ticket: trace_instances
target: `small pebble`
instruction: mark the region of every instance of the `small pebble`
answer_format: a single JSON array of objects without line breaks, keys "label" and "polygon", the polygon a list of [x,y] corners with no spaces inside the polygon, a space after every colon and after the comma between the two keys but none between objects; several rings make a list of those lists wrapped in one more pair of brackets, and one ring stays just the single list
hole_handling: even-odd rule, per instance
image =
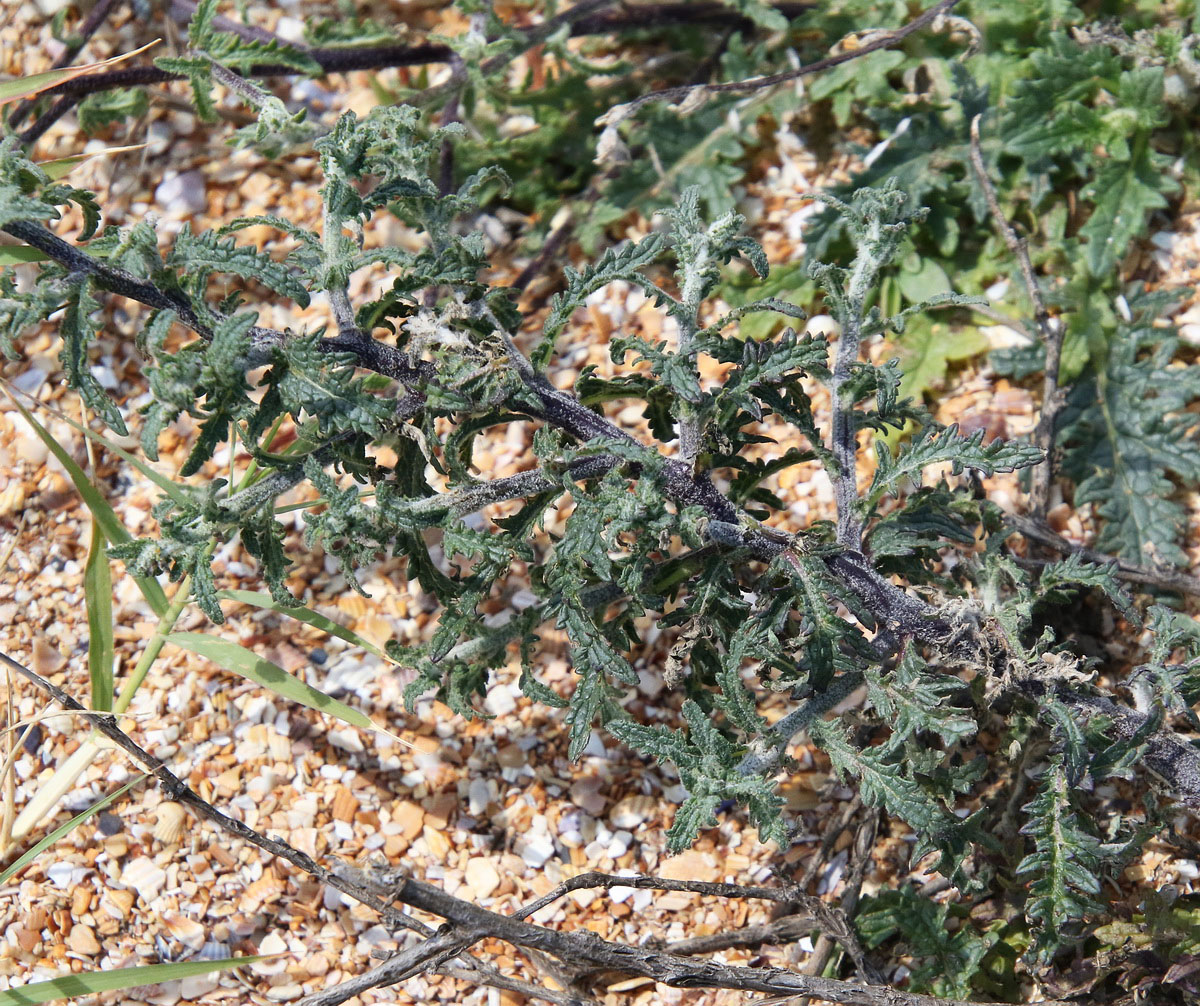
[{"label": "small pebble", "polygon": [[489,803],[493,798],[492,789],[487,780],[481,777],[476,777],[469,783],[468,798],[468,806],[470,814],[478,818],[484,814]]},{"label": "small pebble", "polygon": [[177,212],[183,215],[193,215],[202,213],[207,207],[207,198],[204,175],[199,171],[189,171],[181,174],[169,175],[156,187],[155,200],[164,210]]},{"label": "small pebble", "polygon": [[328,655],[325,649],[318,647],[311,650],[309,654],[309,658],[314,664],[323,665],[328,661]]},{"label": "small pebble", "polygon": [[123,828],[123,824],[120,817],[108,811],[103,811],[99,814],[98,825],[98,829],[103,836],[110,837],[120,832]]},{"label": "small pebble", "polygon": [[67,938],[67,945],[73,952],[86,956],[93,956],[99,953],[102,948],[96,938],[95,931],[87,925],[74,925]]},{"label": "small pebble", "polygon": [[516,702],[510,687],[504,684],[500,684],[492,687],[489,691],[484,703],[486,711],[494,716],[504,716],[516,709]]},{"label": "small pebble", "polygon": [[69,0],[34,0],[34,6],[43,17],[51,18],[64,8],[68,6]]},{"label": "small pebble", "polygon": [[519,853],[527,865],[534,868],[540,868],[555,854],[554,844],[550,836],[543,834],[537,834],[526,837],[518,843],[519,847]]},{"label": "small pebble", "polygon": [[43,735],[42,727],[38,724],[34,724],[29,730],[25,736],[22,745],[23,750],[31,756],[36,756],[42,743]]},{"label": "small pebble", "polygon": [[216,990],[219,986],[219,979],[209,975],[200,975],[182,979],[179,985],[180,996],[184,1001],[191,1002],[198,1001]]},{"label": "small pebble", "polygon": [[485,898],[490,897],[501,883],[501,878],[495,866],[491,860],[480,857],[476,857],[468,861],[465,871],[465,876],[476,897]]},{"label": "small pebble", "polygon": [[609,819],[614,827],[621,829],[634,829],[650,818],[658,807],[655,800],[647,796],[639,794],[625,798],[618,802],[609,814]]},{"label": "small pebble", "polygon": [[358,732],[350,728],[332,730],[327,734],[330,745],[351,753],[362,753],[365,749]]},{"label": "small pebble", "polygon": [[69,862],[59,861],[49,866],[46,871],[47,878],[59,889],[66,890],[78,885],[89,872],[86,868],[77,866]]}]

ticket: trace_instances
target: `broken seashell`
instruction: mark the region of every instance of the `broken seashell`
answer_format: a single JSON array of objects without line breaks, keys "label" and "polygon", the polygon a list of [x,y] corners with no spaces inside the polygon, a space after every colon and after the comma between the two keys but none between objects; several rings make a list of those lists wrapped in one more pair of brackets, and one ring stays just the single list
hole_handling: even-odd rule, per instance
[{"label": "broken seashell", "polygon": [[157,818],[153,834],[155,839],[168,845],[177,843],[181,837],[186,814],[185,808],[177,802],[170,801],[160,804],[157,810]]}]

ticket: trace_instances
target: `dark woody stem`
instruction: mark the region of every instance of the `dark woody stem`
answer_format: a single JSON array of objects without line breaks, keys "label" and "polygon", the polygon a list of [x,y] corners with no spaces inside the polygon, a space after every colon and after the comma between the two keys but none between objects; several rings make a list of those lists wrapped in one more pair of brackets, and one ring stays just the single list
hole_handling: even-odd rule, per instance
[{"label": "dark woody stem", "polygon": [[[647,5],[604,12],[589,13],[570,23],[570,33],[574,37],[630,30],[647,30],[695,25],[749,30],[754,24],[722,4],[681,2]],[[415,66],[451,61],[454,52],[446,44],[420,43],[327,48],[296,46],[321,66],[325,74]],[[184,79],[179,75],[150,66],[128,68],[79,77],[47,89],[43,94],[80,96],[121,87],[142,86]],[[261,78],[295,76],[300,72],[288,65],[264,63],[249,67],[245,76]],[[773,5],[787,18],[795,18],[812,9],[814,4],[792,2]],[[532,46],[541,40],[542,31],[535,29],[530,33]],[[221,31],[235,31],[234,23],[217,24]]]}]

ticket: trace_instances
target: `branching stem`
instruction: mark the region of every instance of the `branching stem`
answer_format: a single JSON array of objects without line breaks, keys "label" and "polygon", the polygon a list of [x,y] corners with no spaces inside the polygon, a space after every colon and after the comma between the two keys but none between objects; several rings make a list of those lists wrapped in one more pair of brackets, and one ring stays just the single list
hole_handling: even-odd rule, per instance
[{"label": "branching stem", "polygon": [[1034,323],[1044,345],[1046,357],[1043,380],[1042,404],[1032,441],[1045,452],[1045,462],[1033,469],[1032,509],[1035,520],[1044,520],[1049,503],[1055,473],[1054,450],[1057,418],[1066,402],[1065,392],[1059,386],[1059,375],[1065,327],[1060,320],[1051,318],[1031,263],[1026,242],[1018,237],[1003,213],[983,159],[979,129],[982,116],[976,115],[970,125],[970,160],[988,205],[993,221],[1018,265],[1022,280],[1034,309]]}]

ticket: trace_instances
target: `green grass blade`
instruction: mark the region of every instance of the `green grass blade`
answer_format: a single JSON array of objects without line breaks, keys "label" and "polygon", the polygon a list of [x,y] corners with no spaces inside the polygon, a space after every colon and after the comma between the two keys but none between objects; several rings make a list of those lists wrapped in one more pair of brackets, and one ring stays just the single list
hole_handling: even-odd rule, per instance
[{"label": "green grass blade", "polygon": [[48,259],[48,255],[32,247],[20,245],[0,245],[0,267],[16,265],[27,263],[44,261]]},{"label": "green grass blade", "polygon": [[374,730],[379,729],[366,715],[323,693],[291,675],[272,662],[260,657],[248,649],[228,640],[202,633],[190,632],[176,632],[167,636],[166,641],[205,657],[227,670],[252,680],[282,697],[335,717],[355,727]]},{"label": "green grass blade", "polygon": [[0,873],[0,885],[5,884],[25,866],[42,852],[95,814],[104,809],[132,788],[149,777],[146,773],[134,778],[119,789],[96,802],[71,819],[49,833]]},{"label": "green grass blade", "polygon": [[105,547],[105,538],[97,521],[93,517],[93,531],[85,568],[84,579],[85,602],[89,632],[88,666],[91,685],[93,710],[111,711],[114,692],[114,632],[111,570]]},{"label": "green grass blade", "polygon": [[75,167],[92,159],[98,157],[137,151],[145,148],[148,144],[136,144],[132,145],[112,147],[90,153],[77,154],[45,161],[38,162],[38,166],[44,171],[52,181],[57,181],[69,174]]},{"label": "green grass blade", "polygon": [[[104,435],[81,424],[66,414],[40,402],[41,407],[61,421],[66,423],[78,432],[120,457],[135,468],[181,506],[189,505],[193,500],[184,487],[167,476],[162,474],[130,452],[125,450]],[[11,397],[12,388],[7,390]]]},{"label": "green grass blade", "polygon": [[[64,467],[100,529],[110,545],[130,541],[132,537],[109,504],[70,455],[49,433],[35,417],[8,391],[8,397],[36,434]],[[152,577],[134,577],[135,581],[152,610],[161,618],[167,610],[170,604],[160,584]]]},{"label": "green grass blade", "polygon": [[244,590],[221,590],[218,597],[247,604],[259,608],[275,611],[319,629],[328,634],[360,647],[385,660],[393,662],[382,649],[352,630],[310,609],[302,607],[290,607],[275,601],[269,594]]},{"label": "green grass blade", "polygon": [[222,960],[191,961],[171,964],[161,964],[68,975],[46,981],[0,991],[0,1006],[26,1006],[95,993],[120,990],[172,981],[216,971],[240,967],[265,959],[265,956],[246,956]]},{"label": "green grass blade", "polygon": [[130,52],[96,62],[66,67],[26,76],[13,80],[0,82],[0,105],[30,97],[66,81],[103,69],[139,54],[157,43],[159,39]]}]

